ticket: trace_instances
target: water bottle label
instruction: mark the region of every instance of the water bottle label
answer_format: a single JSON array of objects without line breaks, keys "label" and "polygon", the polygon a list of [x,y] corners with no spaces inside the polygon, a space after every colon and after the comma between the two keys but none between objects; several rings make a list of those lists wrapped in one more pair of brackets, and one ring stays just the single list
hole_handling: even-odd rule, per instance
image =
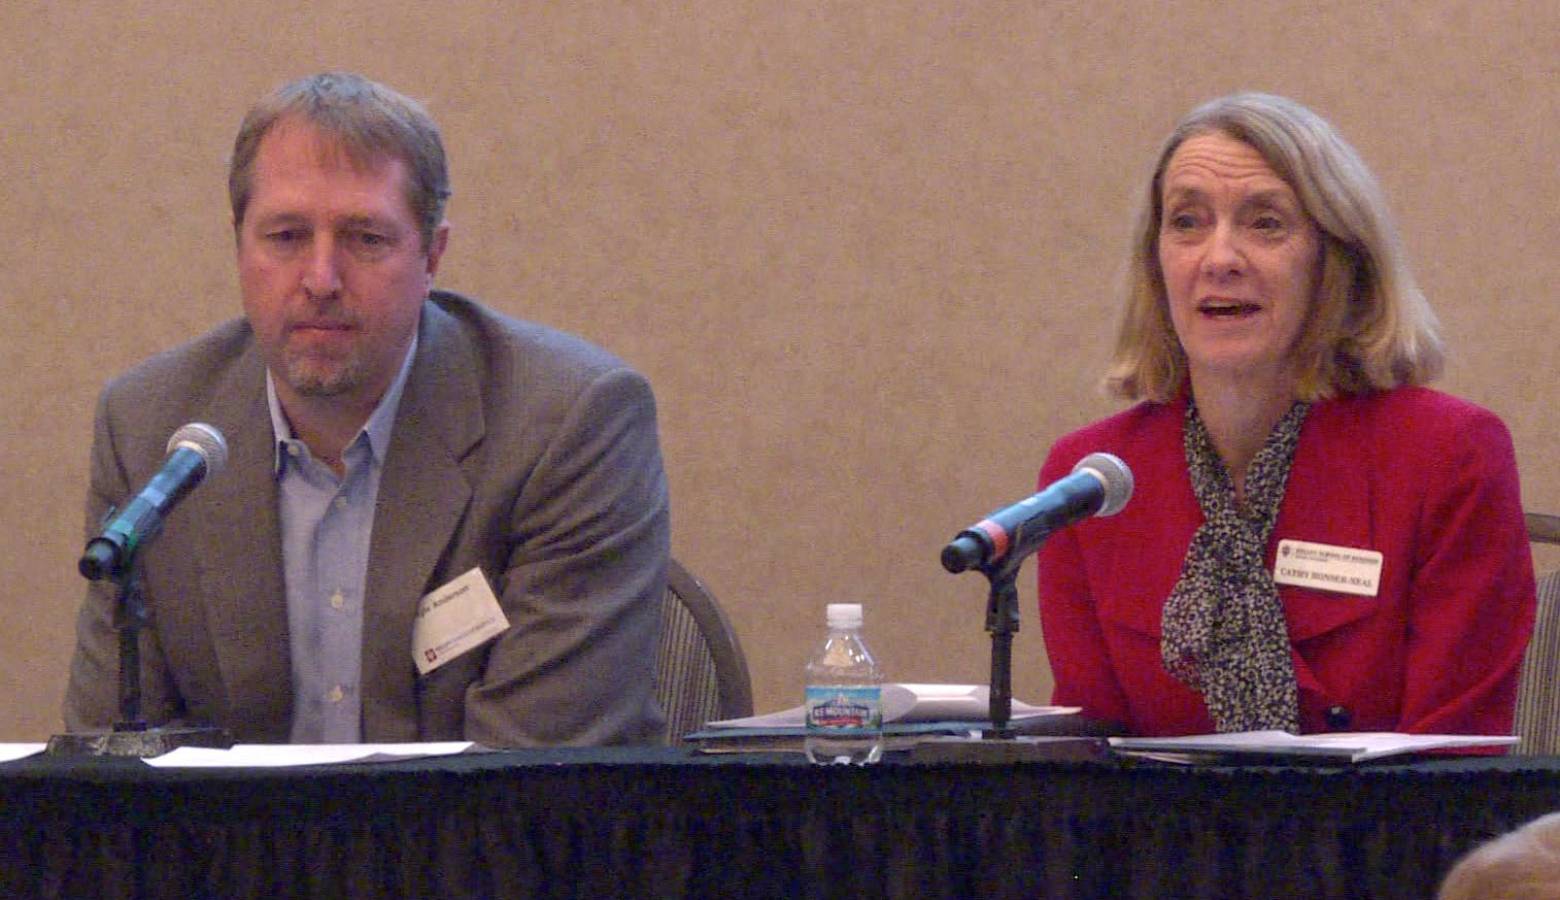
[{"label": "water bottle label", "polygon": [[807,687],[805,696],[806,726],[813,730],[825,730],[838,735],[875,733],[881,730],[881,688],[877,686],[839,686],[821,685]]}]

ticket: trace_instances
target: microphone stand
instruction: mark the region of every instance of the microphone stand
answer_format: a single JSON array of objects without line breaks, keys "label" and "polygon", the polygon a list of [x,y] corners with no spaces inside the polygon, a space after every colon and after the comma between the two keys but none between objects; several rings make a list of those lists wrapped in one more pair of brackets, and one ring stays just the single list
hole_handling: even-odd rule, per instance
[{"label": "microphone stand", "polygon": [[229,748],[235,743],[227,729],[215,727],[150,727],[142,715],[141,702],[140,632],[148,617],[141,591],[141,581],[137,555],[132,555],[112,576],[117,588],[114,623],[119,639],[119,717],[111,731],[57,734],[50,738],[45,752],[51,755],[81,755],[143,757],[159,756],[181,746]]},{"label": "microphone stand", "polygon": [[982,565],[977,569],[988,578],[989,586],[985,628],[992,638],[988,716],[992,725],[982,733],[985,739],[1011,740],[1016,736],[1011,724],[1012,694],[1012,638],[1020,629],[1020,617],[1017,599],[1016,578],[1023,560],[1007,557],[995,564]]},{"label": "microphone stand", "polygon": [[985,627],[992,639],[988,715],[991,724],[982,730],[980,739],[922,742],[911,751],[911,761],[934,764],[972,762],[997,764],[1042,760],[1092,760],[1102,758],[1108,751],[1105,741],[1067,716],[1065,721],[1035,723],[1036,734],[1019,735],[1011,725],[1012,699],[1012,636],[1019,631],[1020,619],[1016,578],[1027,554],[1009,553],[1003,559],[974,566],[989,582]]},{"label": "microphone stand", "polygon": [[116,579],[117,593],[115,625],[119,638],[120,663],[119,680],[119,720],[114,727],[115,732],[144,732],[148,727],[141,715],[141,707],[139,636],[147,617],[141,590],[139,566],[133,564]]}]

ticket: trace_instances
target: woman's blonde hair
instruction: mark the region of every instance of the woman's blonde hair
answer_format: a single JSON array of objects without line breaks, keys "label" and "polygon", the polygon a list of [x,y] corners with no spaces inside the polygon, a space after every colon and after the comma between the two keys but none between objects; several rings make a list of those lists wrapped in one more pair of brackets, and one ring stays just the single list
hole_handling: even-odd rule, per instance
[{"label": "woman's blonde hair", "polygon": [[1187,115],[1164,142],[1135,222],[1129,270],[1123,284],[1123,311],[1115,352],[1105,380],[1106,388],[1121,398],[1168,401],[1184,389],[1188,370],[1186,357],[1172,325],[1158,254],[1164,170],[1177,148],[1191,136],[1218,132],[1251,146],[1294,191],[1320,233],[1322,259],[1316,297],[1294,351],[1298,367],[1298,399],[1311,400],[1427,382],[1442,371],[1443,351],[1437,320],[1406,267],[1397,232],[1378,184],[1352,147],[1323,119],[1293,100],[1260,93],[1238,93],[1207,102]]}]

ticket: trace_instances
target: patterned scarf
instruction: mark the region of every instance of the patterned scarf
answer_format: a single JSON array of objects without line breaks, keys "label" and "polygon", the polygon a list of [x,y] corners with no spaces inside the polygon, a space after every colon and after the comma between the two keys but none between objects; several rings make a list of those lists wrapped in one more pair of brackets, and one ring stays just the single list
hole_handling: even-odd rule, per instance
[{"label": "patterned scarf", "polygon": [[1280,421],[1252,461],[1245,482],[1245,509],[1237,508],[1232,483],[1192,402],[1188,405],[1183,431],[1191,485],[1206,520],[1192,538],[1180,577],[1162,612],[1162,656],[1166,670],[1202,695],[1219,732],[1277,729],[1298,733],[1298,692],[1286,624],[1274,581],[1264,562],[1265,550],[1282,501],[1296,444],[1310,405],[1297,402]]}]

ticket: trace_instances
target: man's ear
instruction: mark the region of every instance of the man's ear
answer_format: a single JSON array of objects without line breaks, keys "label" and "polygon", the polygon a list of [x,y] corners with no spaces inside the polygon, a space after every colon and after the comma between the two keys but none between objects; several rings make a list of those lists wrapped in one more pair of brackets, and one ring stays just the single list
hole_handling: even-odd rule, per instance
[{"label": "man's ear", "polygon": [[426,274],[431,280],[435,274],[447,246],[451,225],[446,219],[437,226],[428,247],[426,255]]}]

